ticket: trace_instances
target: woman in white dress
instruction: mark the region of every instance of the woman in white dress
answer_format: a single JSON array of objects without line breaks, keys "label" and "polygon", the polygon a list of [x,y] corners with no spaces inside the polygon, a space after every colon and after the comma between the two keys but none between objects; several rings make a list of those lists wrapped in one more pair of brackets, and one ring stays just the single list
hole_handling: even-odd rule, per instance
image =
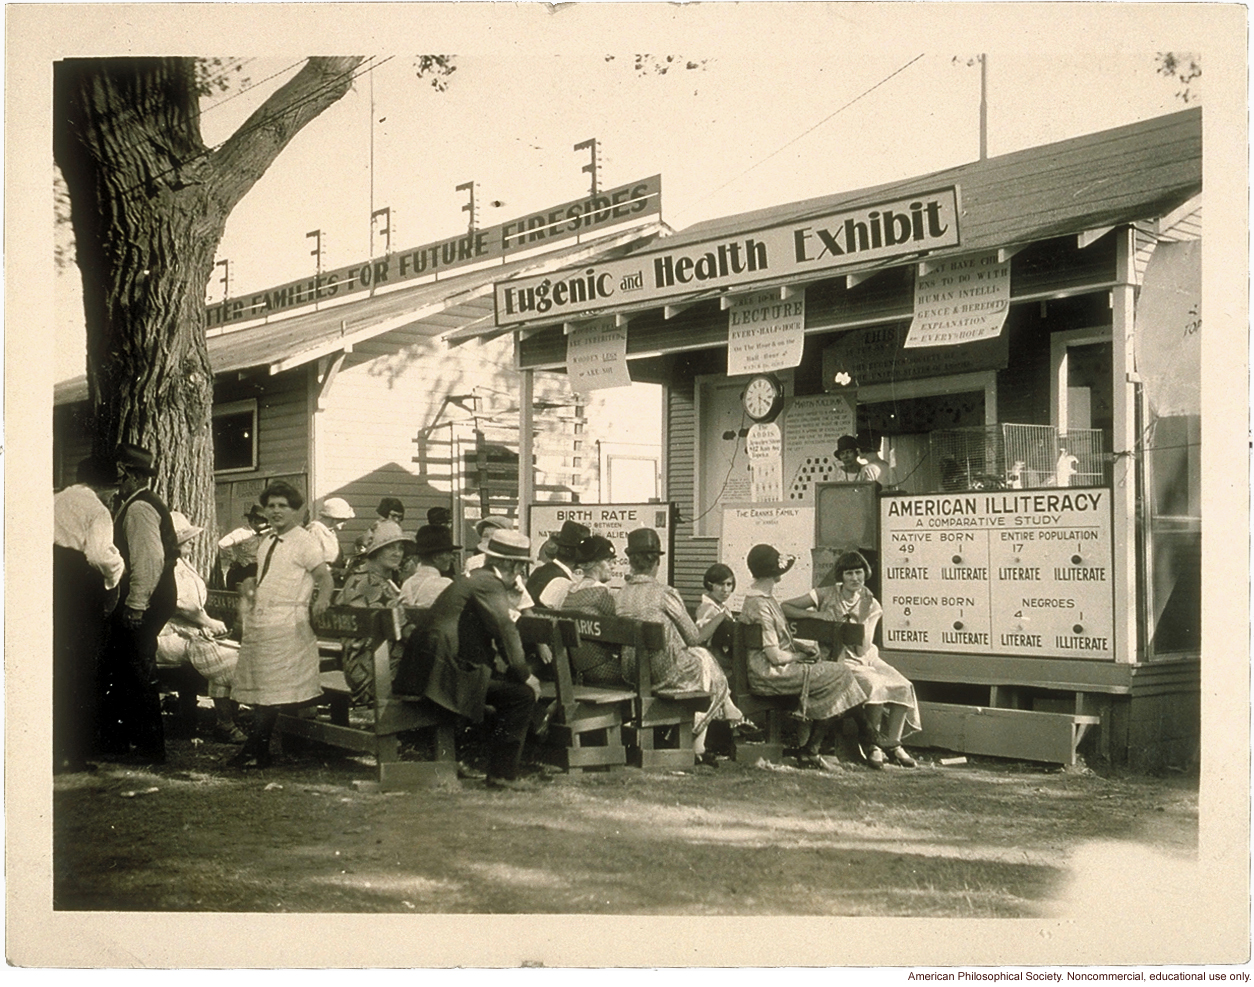
[{"label": "woman in white dress", "polygon": [[865,584],[871,567],[859,552],[852,551],[839,556],[834,568],[835,585],[813,589],[806,595],[783,602],[782,610],[790,618],[815,615],[850,625],[850,633],[844,635],[846,642],[834,658],[847,666],[868,695],[863,711],[863,752],[868,765],[882,769],[888,757],[903,767],[915,767],[917,763],[901,744],[907,726],[912,733],[922,729],[914,686],[895,668],[880,658],[873,636],[882,614],[882,607]]}]

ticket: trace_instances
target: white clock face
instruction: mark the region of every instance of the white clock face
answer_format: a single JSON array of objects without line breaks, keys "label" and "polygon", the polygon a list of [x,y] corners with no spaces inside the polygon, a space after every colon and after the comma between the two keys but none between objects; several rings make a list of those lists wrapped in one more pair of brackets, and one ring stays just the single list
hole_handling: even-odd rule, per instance
[{"label": "white clock face", "polygon": [[747,386],[744,398],[744,406],[747,412],[751,417],[760,418],[767,416],[770,412],[777,398],[777,389],[771,381],[765,378],[755,378]]}]

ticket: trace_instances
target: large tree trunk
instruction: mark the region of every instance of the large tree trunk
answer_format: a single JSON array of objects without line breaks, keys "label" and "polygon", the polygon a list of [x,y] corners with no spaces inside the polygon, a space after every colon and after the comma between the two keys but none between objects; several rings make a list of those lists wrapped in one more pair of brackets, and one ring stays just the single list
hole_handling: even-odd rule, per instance
[{"label": "large tree trunk", "polygon": [[[111,454],[119,442],[135,442],[155,452],[160,470],[154,488],[174,508],[211,533],[216,530],[211,422],[213,379],[204,336],[203,297],[229,212],[300,129],[348,91],[359,58],[314,58],[277,92],[219,149],[211,152],[201,140],[194,60],[185,58],[67,59],[54,69],[54,153],[70,192],[78,264],[82,274],[87,336],[87,372],[94,423],[93,448]],[[212,538],[205,534],[195,542],[190,559],[204,573],[213,554]]]}]

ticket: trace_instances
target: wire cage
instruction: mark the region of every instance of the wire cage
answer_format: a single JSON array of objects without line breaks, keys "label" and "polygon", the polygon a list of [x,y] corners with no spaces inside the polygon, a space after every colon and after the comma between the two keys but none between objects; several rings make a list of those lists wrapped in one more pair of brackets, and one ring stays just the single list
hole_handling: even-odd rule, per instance
[{"label": "wire cage", "polygon": [[930,459],[935,489],[946,491],[1043,488],[1048,487],[1102,485],[1104,477],[1104,453],[1101,429],[1071,429],[1062,433],[1056,426],[1003,423],[995,425],[939,430],[929,433]]}]

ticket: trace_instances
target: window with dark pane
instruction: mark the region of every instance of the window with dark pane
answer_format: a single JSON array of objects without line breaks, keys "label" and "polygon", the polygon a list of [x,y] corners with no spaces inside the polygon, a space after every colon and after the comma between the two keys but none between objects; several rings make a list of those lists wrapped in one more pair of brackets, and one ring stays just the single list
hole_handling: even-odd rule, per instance
[{"label": "window with dark pane", "polygon": [[256,438],[257,416],[255,402],[248,402],[243,406],[234,403],[215,410],[213,418],[214,471],[252,470],[256,468]]}]

